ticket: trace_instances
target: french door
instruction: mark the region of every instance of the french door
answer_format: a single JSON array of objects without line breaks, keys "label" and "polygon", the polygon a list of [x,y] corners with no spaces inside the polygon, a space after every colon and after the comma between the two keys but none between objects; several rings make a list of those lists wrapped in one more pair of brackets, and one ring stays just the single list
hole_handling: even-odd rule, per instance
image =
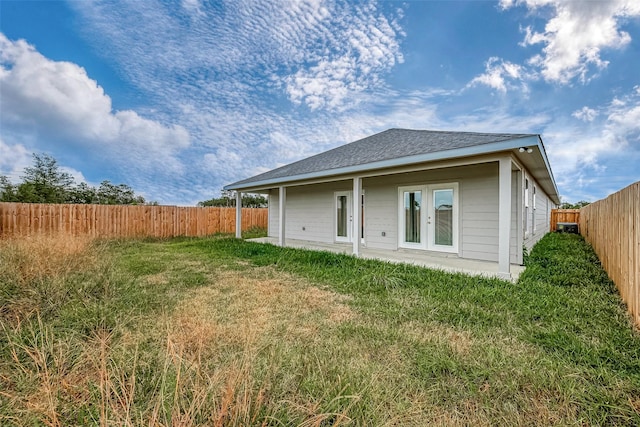
[{"label": "french door", "polygon": [[458,253],[458,183],[448,183],[446,184],[437,184],[401,187],[398,188],[399,198],[399,247],[425,249],[446,252]]}]

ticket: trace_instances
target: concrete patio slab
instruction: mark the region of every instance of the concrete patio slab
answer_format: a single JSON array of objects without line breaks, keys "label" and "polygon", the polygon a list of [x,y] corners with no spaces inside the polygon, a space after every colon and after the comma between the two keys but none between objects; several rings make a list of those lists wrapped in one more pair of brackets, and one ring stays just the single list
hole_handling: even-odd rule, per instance
[{"label": "concrete patio slab", "polygon": [[[455,255],[420,250],[400,249],[393,251],[362,247],[360,257],[398,263],[405,263],[449,272],[488,277],[506,278],[498,272],[498,262],[463,259]],[[287,239],[285,245],[289,247],[332,252],[337,253],[352,254],[352,243],[323,243],[292,239]],[[520,274],[524,271],[525,267],[519,265],[511,264],[511,281],[516,282]],[[271,237],[255,238],[247,241],[277,245],[278,239]]]}]

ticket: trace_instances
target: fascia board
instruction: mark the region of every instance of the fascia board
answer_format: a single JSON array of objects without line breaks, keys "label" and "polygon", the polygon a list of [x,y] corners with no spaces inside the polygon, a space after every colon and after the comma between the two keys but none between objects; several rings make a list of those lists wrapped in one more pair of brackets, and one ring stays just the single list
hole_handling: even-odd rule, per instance
[{"label": "fascia board", "polygon": [[411,164],[420,163],[486,154],[534,145],[539,146],[540,138],[536,135],[532,135],[526,137],[462,148],[418,155],[397,158],[375,162],[302,174],[250,182],[243,184],[231,184],[224,187],[225,190],[242,190],[271,185],[278,185],[297,181],[314,179],[363,172],[378,169],[392,168]]}]

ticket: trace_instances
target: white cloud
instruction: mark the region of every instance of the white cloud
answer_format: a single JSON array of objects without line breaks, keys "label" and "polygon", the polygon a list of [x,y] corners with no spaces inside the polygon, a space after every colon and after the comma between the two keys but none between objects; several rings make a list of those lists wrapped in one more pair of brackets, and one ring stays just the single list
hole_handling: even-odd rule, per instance
[{"label": "white cloud", "polygon": [[[6,143],[0,138],[0,175],[7,176],[10,181],[15,184],[22,182],[22,178],[25,168],[33,166],[33,153],[26,148],[21,144],[10,145]],[[87,182],[82,172],[70,167],[64,166],[59,166],[60,171],[68,174],[74,179],[76,183]]]},{"label": "white cloud", "polygon": [[635,0],[578,1],[559,0],[501,0],[500,5],[504,9],[522,5],[533,11],[543,10],[551,12],[551,17],[546,23],[544,30],[538,31],[531,27],[526,27],[523,46],[543,44],[542,52],[530,58],[529,63],[538,69],[545,80],[562,84],[566,84],[577,77],[583,82],[589,80],[593,69],[598,70],[606,68],[609,62],[601,58],[601,54],[604,49],[621,49],[631,41],[631,36],[620,28],[626,19],[640,16],[640,2]]},{"label": "white cloud", "polygon": [[[337,0],[233,0],[214,6],[209,2],[184,1],[176,4],[148,0],[144,2],[70,2],[84,23],[85,37],[130,84],[151,100],[164,116],[173,118],[190,131],[192,145],[179,158],[191,166],[175,176],[162,188],[150,178],[144,178],[142,184],[150,192],[180,193],[185,200],[212,197],[223,185],[245,177],[255,171],[291,162],[380,130],[383,120],[375,115],[360,123],[359,107],[368,102],[373,92],[384,91],[383,76],[402,59],[399,43],[404,36],[396,20],[402,13],[398,10],[385,14],[374,1],[352,2]],[[397,120],[407,121],[408,113]],[[200,19],[197,13],[203,13],[207,19]],[[132,177],[141,175],[131,170]]]},{"label": "white cloud", "polygon": [[[145,96],[154,99],[154,106],[189,130],[193,143],[180,159],[191,166],[169,179],[144,178],[142,188],[152,199],[168,193],[173,199],[198,201],[215,196],[223,185],[392,127],[453,130],[543,133],[557,179],[574,178],[583,183],[602,172],[602,156],[617,151],[621,142],[597,128],[602,122],[628,124],[634,117],[628,98],[620,97],[614,104],[628,105],[616,113],[613,104],[582,111],[583,119],[594,118],[582,124],[566,116],[567,124],[533,105],[521,106],[505,96],[492,102],[466,103],[464,114],[455,108],[459,91],[394,92],[385,87],[384,78],[402,58],[401,45],[404,34],[390,14],[386,16],[369,2],[313,1],[235,1],[223,3],[224,15],[212,9],[209,2],[162,3],[151,0],[143,2],[71,2],[86,24],[86,38],[99,51],[108,52],[105,59]],[[484,72],[468,85],[486,85],[501,93],[519,90],[528,93],[530,83],[542,78],[543,65],[521,64],[493,57],[486,62]],[[540,39],[528,49],[549,45],[549,39]],[[191,5],[206,15],[206,19],[194,18]],[[555,3],[547,0],[548,11],[555,17]],[[530,29],[529,43],[536,41],[535,31]],[[539,55],[544,60],[548,54],[541,50]]]},{"label": "white cloud", "polygon": [[150,167],[162,160],[166,169],[176,171],[181,167],[174,155],[189,145],[189,133],[181,126],[166,126],[158,122],[141,117],[136,112],[129,110],[113,112],[110,98],[95,80],[88,77],[84,69],[73,63],[47,59],[24,40],[12,41],[0,32],[0,93],[2,97],[2,126],[11,129],[33,129],[44,138],[70,141],[117,157],[127,162],[133,162],[139,167]]},{"label": "white cloud", "polygon": [[352,107],[357,101],[353,96],[379,86],[382,74],[390,70],[395,64],[403,61],[399,40],[402,31],[382,14],[378,14],[369,3],[355,5],[350,8],[338,8],[335,4],[329,15],[324,15],[322,21],[318,21],[321,26],[322,36],[315,41],[312,35],[310,42],[328,44],[328,48],[318,55],[315,51],[304,52],[302,65],[295,73],[285,78],[286,91],[291,101],[298,104],[304,103],[313,110],[321,108],[336,109],[343,107]]},{"label": "white cloud", "polygon": [[10,145],[6,143],[0,137],[0,175],[7,176],[11,182],[16,183],[20,181],[20,178],[23,173],[24,168],[31,165],[32,153],[21,144]]},{"label": "white cloud", "polygon": [[640,95],[636,92],[622,100],[616,99],[617,102],[612,102],[610,107],[607,110],[607,123],[605,131],[615,136],[622,146],[630,144],[634,144],[635,150],[640,151]]},{"label": "white cloud", "polygon": [[587,122],[591,122],[598,116],[598,112],[595,110],[586,106],[585,105],[582,109],[572,112],[572,116],[580,120]]},{"label": "white cloud", "polygon": [[66,166],[60,166],[60,171],[69,175],[73,178],[76,184],[82,183],[86,183],[92,186],[97,186],[95,185],[97,184],[88,182],[83,173],[82,172],[70,167]]},{"label": "white cloud", "polygon": [[[492,57],[485,63],[485,73],[475,77],[466,87],[469,87],[481,84],[488,86],[504,94],[509,89],[513,89],[517,87],[526,93],[528,90],[525,80],[533,78],[527,75],[527,71],[520,65],[512,63],[496,57]],[[519,87],[514,83],[519,82]]]},{"label": "white cloud", "polygon": [[[577,194],[582,194],[579,198],[597,199],[607,194],[592,194],[580,193],[588,186],[614,187],[607,192],[616,189],[616,185],[601,182],[603,174],[607,173],[609,182],[613,181],[617,171],[608,171],[606,165],[614,159],[612,164],[619,163],[625,165],[633,164],[633,159],[640,159],[640,95],[634,91],[626,96],[615,98],[609,103],[594,109],[586,107],[571,114],[593,119],[587,121],[588,125],[576,126],[558,120],[545,129],[545,141],[552,141],[546,147],[559,186],[570,189]],[[625,185],[627,177],[620,176],[621,185]],[[631,170],[636,166],[631,166]]]},{"label": "white cloud", "polygon": [[528,59],[525,64],[515,64],[497,57],[492,57],[487,61],[485,72],[471,80],[467,87],[482,83],[502,93],[518,88],[528,92],[527,81],[542,79],[548,82],[567,84],[577,78],[584,83],[590,80],[599,71],[608,66],[608,61],[602,58],[602,51],[608,49],[623,49],[631,40],[631,36],[620,28],[629,18],[640,17],[640,0],[577,1],[567,0],[500,0],[500,7],[504,10],[518,6],[525,6],[529,11],[545,18],[547,22],[541,32],[530,26],[523,28],[525,35],[520,45],[524,47],[542,45],[541,51]]},{"label": "white cloud", "polygon": [[[250,97],[277,90],[295,104],[307,105],[310,109],[342,109],[353,105],[355,97],[367,90],[380,86],[382,76],[403,59],[399,43],[404,34],[395,20],[378,11],[374,1],[350,2],[331,0],[253,0],[225,2],[224,14],[216,13],[206,14],[204,3],[193,0],[183,0],[180,10],[173,12],[165,5],[151,0],[143,2],[124,2],[117,5],[74,1],[72,5],[91,25],[85,30],[109,40],[102,50],[110,52],[110,60],[126,64],[122,71],[133,84],[152,94],[171,98],[191,87],[192,100],[200,100],[212,92],[229,104],[244,104]],[[178,15],[186,10],[190,13],[195,10],[207,15],[207,19],[181,20]],[[183,82],[178,88],[164,86],[158,76]],[[267,84],[258,75],[271,76],[271,84]],[[140,41],[139,46],[131,46],[132,40]],[[227,90],[230,85],[242,90]]]},{"label": "white cloud", "polygon": [[181,0],[181,5],[186,12],[190,14],[194,17],[202,17],[206,14],[202,10],[203,5],[202,4],[202,0]]}]

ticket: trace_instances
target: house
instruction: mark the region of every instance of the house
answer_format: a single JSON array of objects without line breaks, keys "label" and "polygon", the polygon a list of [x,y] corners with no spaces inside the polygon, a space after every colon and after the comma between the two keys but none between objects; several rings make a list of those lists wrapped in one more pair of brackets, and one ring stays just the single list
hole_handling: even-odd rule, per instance
[{"label": "house", "polygon": [[[368,250],[375,250],[379,253],[402,253],[405,258],[428,256],[486,261],[497,264],[496,272],[499,277],[511,278],[511,266],[523,264],[523,248],[530,249],[549,229],[550,211],[561,202],[541,138],[536,134],[512,134],[390,129],[385,131],[226,186],[225,190],[237,190],[239,199],[242,192],[267,194],[269,199],[269,219],[268,236],[282,245],[295,241],[315,242],[327,245],[345,245],[355,257]],[[237,209],[237,221],[242,212]]]}]

